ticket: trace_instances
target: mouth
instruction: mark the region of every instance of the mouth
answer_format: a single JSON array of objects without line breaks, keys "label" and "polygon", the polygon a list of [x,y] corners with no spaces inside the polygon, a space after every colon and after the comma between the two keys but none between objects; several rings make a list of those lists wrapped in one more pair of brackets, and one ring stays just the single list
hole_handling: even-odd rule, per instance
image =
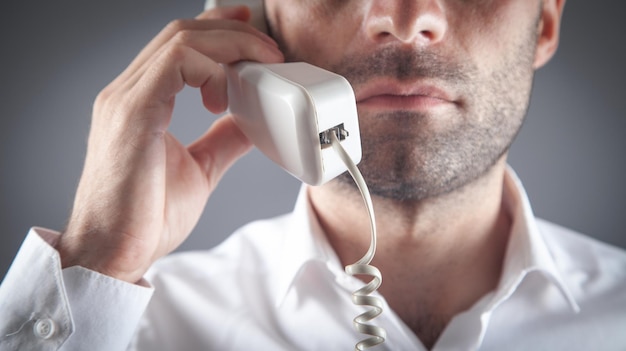
[{"label": "mouth", "polygon": [[380,80],[370,82],[360,87],[355,87],[356,100],[359,107],[371,109],[384,110],[425,111],[433,109],[457,104],[457,102],[450,93],[434,84],[419,81],[415,82],[403,83],[389,80],[385,81]]}]

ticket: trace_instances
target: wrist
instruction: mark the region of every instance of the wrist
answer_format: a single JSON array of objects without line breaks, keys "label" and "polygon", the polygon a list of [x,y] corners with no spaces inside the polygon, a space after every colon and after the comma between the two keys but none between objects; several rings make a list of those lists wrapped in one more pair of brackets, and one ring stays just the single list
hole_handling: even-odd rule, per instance
[{"label": "wrist", "polygon": [[134,284],[141,280],[149,264],[144,264],[139,261],[137,255],[128,254],[124,254],[116,250],[111,250],[109,246],[94,242],[89,242],[75,237],[67,232],[61,234],[54,247],[60,255],[62,269],[74,266],[79,266],[119,280]]}]

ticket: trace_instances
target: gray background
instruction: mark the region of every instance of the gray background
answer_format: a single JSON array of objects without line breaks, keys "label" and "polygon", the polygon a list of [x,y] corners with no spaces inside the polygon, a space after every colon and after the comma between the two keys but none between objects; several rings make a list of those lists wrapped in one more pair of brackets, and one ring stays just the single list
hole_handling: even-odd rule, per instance
[{"label": "gray background", "polygon": [[[97,93],[123,70],[141,48],[170,20],[181,17],[192,17],[202,9],[203,0],[16,1],[2,1],[0,13],[1,62],[0,83],[0,274],[2,278],[29,228],[34,225],[62,229],[69,211],[82,166],[92,104]],[[622,232],[626,222],[622,203],[626,196],[624,183],[626,135],[624,84],[626,55],[623,36],[626,32],[623,2],[608,0],[570,0],[566,6],[560,51],[549,65],[538,72],[528,119],[511,153],[511,163],[523,180],[538,215],[625,248],[626,238]],[[206,249],[218,243],[239,226],[253,219],[276,215],[291,209],[300,184],[254,151],[237,164],[227,175],[212,198],[196,230],[180,249]],[[178,99],[171,131],[186,143],[196,138],[215,119],[202,108],[197,90],[185,89]]]}]

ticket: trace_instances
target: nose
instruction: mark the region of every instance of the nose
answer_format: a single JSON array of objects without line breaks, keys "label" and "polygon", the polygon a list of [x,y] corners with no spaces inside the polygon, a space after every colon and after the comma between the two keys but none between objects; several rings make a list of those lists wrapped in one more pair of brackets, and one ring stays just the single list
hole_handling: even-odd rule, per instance
[{"label": "nose", "polygon": [[365,29],[368,37],[378,43],[397,41],[407,44],[414,44],[420,46],[434,45],[444,39],[448,26],[445,12],[440,0],[373,0],[365,19]]}]

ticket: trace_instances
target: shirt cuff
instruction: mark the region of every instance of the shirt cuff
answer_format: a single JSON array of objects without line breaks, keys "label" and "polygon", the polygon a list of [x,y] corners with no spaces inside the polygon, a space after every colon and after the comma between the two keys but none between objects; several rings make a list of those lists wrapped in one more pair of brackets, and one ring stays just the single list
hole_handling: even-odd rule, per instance
[{"label": "shirt cuff", "polygon": [[41,228],[32,228],[28,234],[0,288],[0,309],[3,313],[3,317],[0,321],[0,346],[15,349],[122,350],[126,348],[143,313],[153,293],[153,288],[144,280],[137,284],[132,284],[112,278],[82,267],[77,266],[61,269],[60,257],[54,246],[59,237],[59,233]]}]

